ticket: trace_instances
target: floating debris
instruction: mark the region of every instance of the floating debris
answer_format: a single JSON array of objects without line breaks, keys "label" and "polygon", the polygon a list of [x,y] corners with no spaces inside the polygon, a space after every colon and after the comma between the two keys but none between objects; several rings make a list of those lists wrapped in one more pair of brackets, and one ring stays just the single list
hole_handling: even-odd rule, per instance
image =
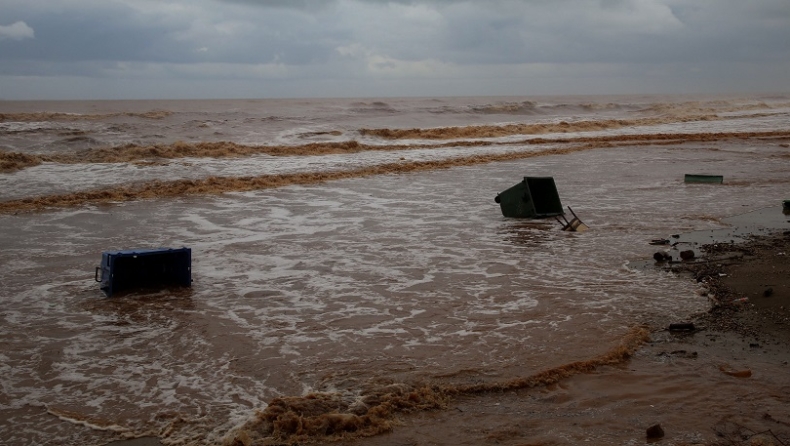
[{"label": "floating debris", "polygon": [[583,232],[589,229],[587,225],[582,222],[572,209],[568,205],[568,208],[573,217],[570,221],[566,219],[564,215],[556,216],[555,218],[562,226],[563,224],[562,230],[565,231],[579,232]]},{"label": "floating debris", "polygon": [[719,175],[692,174],[691,174],[685,174],[684,183],[698,183],[719,184],[723,184],[723,176]]},{"label": "floating debris", "polygon": [[498,194],[495,198],[495,202],[499,203],[503,216],[514,218],[543,218],[563,215],[564,211],[553,177],[525,177],[521,182]]},{"label": "floating debris", "polygon": [[102,264],[95,269],[95,281],[100,283],[100,289],[109,297],[118,292],[139,289],[159,289],[170,286],[191,286],[191,248],[180,248],[134,249],[102,252]]},{"label": "floating debris", "polygon": [[693,323],[673,323],[669,325],[669,330],[670,332],[677,331],[682,331],[687,332],[696,330],[695,329],[695,327]]}]

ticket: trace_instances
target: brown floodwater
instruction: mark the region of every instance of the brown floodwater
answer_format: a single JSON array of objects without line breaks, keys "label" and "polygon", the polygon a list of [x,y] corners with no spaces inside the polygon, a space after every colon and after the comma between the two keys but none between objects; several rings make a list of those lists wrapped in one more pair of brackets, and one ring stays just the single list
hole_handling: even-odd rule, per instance
[{"label": "brown floodwater", "polygon": [[[10,444],[100,444],[131,437],[155,437],[165,444],[233,444],[338,441],[357,444],[644,444],[645,429],[660,422],[666,433],[663,444],[707,443],[786,426],[790,384],[786,352],[779,346],[699,332],[693,342],[665,331],[667,325],[709,308],[705,292],[688,278],[644,265],[657,249],[649,241],[694,231],[728,228],[728,217],[775,207],[789,197],[788,97],[717,99],[618,98],[542,98],[523,115],[524,102],[478,99],[289,102],[59,103],[44,111],[41,104],[0,104],[0,148],[6,160],[33,159],[0,172],[0,344],[0,437]],[[104,250],[161,247],[192,248],[192,287],[104,297],[93,277]],[[564,232],[555,220],[505,219],[493,197],[527,176],[553,176],[564,207],[569,205],[591,229],[578,233]],[[397,137],[364,129],[414,129],[448,129],[440,141],[415,131]],[[686,173],[723,174],[724,184],[685,184]],[[502,126],[503,132],[458,136],[457,127]],[[94,149],[70,140],[76,130],[90,135]],[[532,132],[532,125],[556,125],[569,131]],[[240,153],[217,154],[217,146]],[[729,373],[749,369],[750,378]]]}]

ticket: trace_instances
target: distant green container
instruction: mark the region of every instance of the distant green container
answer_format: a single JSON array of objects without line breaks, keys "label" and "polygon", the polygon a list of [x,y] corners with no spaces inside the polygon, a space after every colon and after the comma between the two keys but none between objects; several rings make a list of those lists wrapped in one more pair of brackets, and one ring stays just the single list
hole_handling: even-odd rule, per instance
[{"label": "distant green container", "polygon": [[494,201],[499,203],[504,216],[512,218],[543,218],[564,215],[563,208],[553,177],[525,177],[521,182],[498,194]]},{"label": "distant green container", "polygon": [[700,183],[719,184],[723,184],[723,176],[719,175],[714,175],[692,174],[685,174],[685,183]]}]

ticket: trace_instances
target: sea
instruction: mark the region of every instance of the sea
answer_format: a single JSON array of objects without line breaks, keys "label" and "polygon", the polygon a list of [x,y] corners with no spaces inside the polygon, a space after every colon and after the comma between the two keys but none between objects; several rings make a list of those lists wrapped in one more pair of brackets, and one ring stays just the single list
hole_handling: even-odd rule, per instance
[{"label": "sea", "polygon": [[[790,93],[701,96],[601,96],[0,102],[0,445],[102,445],[132,439],[170,445],[334,444],[505,445],[646,444],[646,428],[661,425],[664,445],[740,441],[768,419],[790,422],[790,368],[765,351],[775,347],[763,340],[758,349],[701,330],[693,347],[666,328],[712,307],[705,285],[679,272],[654,265],[653,254],[667,248],[650,243],[688,232],[726,228],[729,217],[775,208],[790,197]],[[191,286],[132,290],[107,297],[100,287],[103,252],[186,247],[191,251]],[[505,218],[496,197],[528,177],[552,178],[564,216]],[[721,184],[685,183],[686,174],[723,176]],[[562,230],[575,215],[588,230]],[[749,379],[722,372],[726,369],[751,371]]]}]

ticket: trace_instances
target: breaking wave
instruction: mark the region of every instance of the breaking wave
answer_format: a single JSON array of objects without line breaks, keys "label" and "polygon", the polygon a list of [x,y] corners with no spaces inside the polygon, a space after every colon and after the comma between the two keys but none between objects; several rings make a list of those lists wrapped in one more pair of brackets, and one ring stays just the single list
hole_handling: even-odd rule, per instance
[{"label": "breaking wave", "polygon": [[251,177],[218,177],[214,176],[202,179],[165,181],[158,180],[144,183],[111,187],[97,190],[33,197],[0,202],[0,213],[41,210],[51,208],[75,207],[84,205],[132,201],[136,200],[197,195],[215,195],[225,193],[276,188],[291,185],[303,185],[316,184],[328,181],[388,174],[399,174],[420,171],[425,171],[550,155],[559,155],[608,146],[604,145],[587,145],[534,152],[516,152],[500,154],[479,155],[434,161],[418,161],[384,164],[343,171],[266,175]]},{"label": "breaking wave", "polygon": [[42,157],[35,155],[29,155],[21,153],[7,152],[0,150],[0,172],[7,172],[19,170],[41,164],[43,162]]},{"label": "breaking wave", "polygon": [[279,397],[271,401],[265,410],[258,412],[255,417],[228,434],[224,441],[224,446],[248,446],[270,440],[292,444],[372,436],[391,431],[396,424],[395,417],[399,414],[419,411],[442,410],[453,397],[526,389],[555,384],[574,375],[590,373],[601,367],[621,364],[626,361],[645,343],[650,339],[648,331],[643,328],[634,328],[629,331],[615,348],[595,358],[575,362],[527,376],[503,382],[482,383],[473,385],[433,384],[410,385],[397,383],[363,389],[359,395],[346,395],[335,393],[313,393],[300,397]]},{"label": "breaking wave", "polygon": [[712,121],[720,119],[715,115],[705,115],[686,118],[656,118],[622,119],[571,122],[563,121],[556,123],[527,124],[489,125],[454,127],[430,128],[395,129],[384,128],[376,129],[361,129],[360,134],[394,140],[399,139],[451,139],[474,138],[489,138],[519,135],[530,135],[554,133],[586,132],[617,129],[638,126],[647,126],[672,123],[700,121]]},{"label": "breaking wave", "polygon": [[98,120],[122,116],[149,119],[163,119],[173,114],[173,111],[163,110],[150,110],[152,111],[137,113],[131,112],[100,114],[84,114],[72,113],[50,112],[16,113],[0,113],[0,122],[31,122],[54,121]]},{"label": "breaking wave", "polygon": [[[49,162],[67,164],[94,163],[115,163],[157,159],[173,159],[189,157],[212,158],[222,158],[241,157],[262,154],[273,156],[308,156],[376,151],[400,150],[411,148],[439,148],[447,145],[412,145],[407,147],[402,145],[374,145],[362,144],[354,140],[342,142],[321,142],[292,146],[265,146],[245,145],[227,141],[213,142],[188,143],[179,141],[168,145],[158,145],[142,146],[131,144],[108,148],[79,150],[71,153],[30,155],[20,153],[0,151],[0,172],[9,172]],[[457,143],[452,146],[486,145],[486,143]]]},{"label": "breaking wave", "polygon": [[474,106],[470,109],[472,113],[489,114],[512,114],[516,115],[525,114],[533,114],[537,113],[538,106],[536,102],[530,101],[524,101],[522,102],[502,103],[479,106]]},{"label": "breaking wave", "polygon": [[649,115],[683,117],[689,117],[695,115],[703,115],[764,110],[770,110],[790,107],[790,103],[782,102],[771,103],[762,101],[758,102],[732,99],[728,100],[671,102],[657,102],[648,104],[636,102],[583,102],[538,103],[532,100],[513,102],[498,102],[480,105],[452,106],[443,106],[431,109],[430,112],[438,114],[497,114],[526,115],[564,113],[576,111],[585,113],[596,112],[608,112],[631,111]]},{"label": "breaking wave", "polygon": [[[745,139],[754,138],[790,138],[789,132],[765,132],[681,134],[631,135],[563,140],[539,139],[525,142],[529,144],[556,143],[577,143],[566,147],[532,151],[485,154],[431,161],[406,161],[331,172],[325,171],[289,174],[265,175],[250,177],[211,177],[200,179],[187,179],[168,181],[158,181],[110,187],[97,190],[24,198],[0,202],[0,213],[9,213],[117,202],[124,202],[146,199],[199,195],[215,195],[224,193],[276,188],[291,185],[306,185],[338,180],[388,174],[399,174],[530,158],[544,156],[569,154],[581,151],[625,145],[639,146],[688,142],[704,142],[735,138]],[[343,151],[382,150],[392,150],[394,147],[364,146],[352,141],[348,143],[312,144],[295,148],[289,147],[274,148],[292,156],[303,150],[315,154],[315,150],[334,150],[326,153],[338,153]],[[226,144],[241,151],[247,150],[256,153],[273,148],[239,146],[232,143],[203,143],[192,145],[180,143],[173,150],[183,146],[182,156],[192,150],[201,150],[202,156],[209,156],[211,148],[225,152]],[[49,156],[32,156],[15,153],[0,152],[0,167],[31,165],[41,163],[43,159],[57,158]],[[155,156],[156,150],[150,149],[148,156]],[[138,159],[127,154],[123,160]],[[101,162],[108,162],[106,158],[100,157]]]},{"label": "breaking wave", "polygon": [[351,104],[352,108],[351,111],[362,114],[371,113],[395,113],[398,111],[389,104],[385,102],[379,101],[375,101],[371,102],[356,102]]},{"label": "breaking wave", "polygon": [[[189,143],[181,141],[170,144],[160,144],[145,146],[130,144],[109,148],[87,149],[58,154],[27,154],[0,150],[0,172],[12,172],[47,162],[67,164],[98,163],[117,163],[174,159],[190,157],[197,158],[231,158],[263,154],[273,156],[310,156],[355,153],[367,151],[384,151],[457,147],[482,147],[496,144],[501,145],[561,143],[617,143],[656,144],[683,141],[711,141],[732,138],[790,138],[790,132],[775,131],[771,132],[735,132],[680,134],[647,134],[560,138],[534,138],[520,141],[500,142],[475,140],[430,144],[400,144],[394,145],[366,144],[353,140],[338,142],[318,142],[299,145],[246,145],[228,141]],[[403,134],[411,132],[418,133],[421,138],[427,137],[422,133],[440,129],[417,129],[400,131],[387,129],[381,131],[381,136],[387,138],[390,132],[398,132],[392,139],[399,139]],[[68,144],[80,144],[95,145],[100,143],[92,138],[77,136],[68,140]],[[477,128],[464,127],[457,130],[476,132]]]},{"label": "breaking wave", "polygon": [[790,107],[790,103],[778,103],[769,105],[767,102],[756,102],[743,103],[735,101],[730,101],[723,100],[719,101],[695,101],[679,103],[654,103],[647,107],[641,109],[642,112],[670,116],[686,116],[712,114],[767,110]]}]

